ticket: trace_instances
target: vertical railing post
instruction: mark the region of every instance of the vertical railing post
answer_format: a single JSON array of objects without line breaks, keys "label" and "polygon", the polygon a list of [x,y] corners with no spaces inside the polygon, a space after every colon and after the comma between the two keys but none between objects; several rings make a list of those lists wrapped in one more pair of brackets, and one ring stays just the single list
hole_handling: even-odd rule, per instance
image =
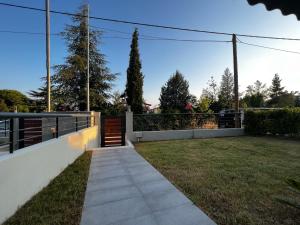
[{"label": "vertical railing post", "polygon": [[24,130],[25,126],[24,125],[24,118],[19,118],[19,149],[22,148],[24,148],[25,144],[24,137],[25,139]]},{"label": "vertical railing post", "polygon": [[125,146],[125,142],[126,126],[126,116],[121,116],[121,145],[124,146]]},{"label": "vertical railing post", "polygon": [[60,137],[59,136],[59,117],[56,117],[56,138]]},{"label": "vertical railing post", "polygon": [[75,117],[75,129],[77,133],[78,130],[78,117]]},{"label": "vertical railing post", "polygon": [[89,126],[89,117],[87,117],[86,120],[86,128],[90,127]]},{"label": "vertical railing post", "polygon": [[14,149],[14,140],[15,142],[14,137],[14,120],[12,117],[10,120],[9,138],[9,149],[10,153],[13,153]]},{"label": "vertical railing post", "polygon": [[7,120],[4,120],[4,126],[5,124],[4,130],[4,134],[6,138],[7,135]]},{"label": "vertical railing post", "polygon": [[101,116],[101,147],[105,147],[105,120],[104,116]]}]

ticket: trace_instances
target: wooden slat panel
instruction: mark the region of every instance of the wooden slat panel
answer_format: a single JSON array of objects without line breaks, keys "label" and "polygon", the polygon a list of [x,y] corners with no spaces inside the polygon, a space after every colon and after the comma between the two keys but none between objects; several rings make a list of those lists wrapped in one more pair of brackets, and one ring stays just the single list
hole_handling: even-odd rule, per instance
[{"label": "wooden slat panel", "polygon": [[102,137],[102,146],[118,146],[122,145],[123,141],[123,136],[125,135],[124,131],[126,130],[122,127],[125,125],[124,121],[124,117],[110,117],[112,116],[106,117],[104,116],[102,119],[102,129],[101,131],[103,132]]}]

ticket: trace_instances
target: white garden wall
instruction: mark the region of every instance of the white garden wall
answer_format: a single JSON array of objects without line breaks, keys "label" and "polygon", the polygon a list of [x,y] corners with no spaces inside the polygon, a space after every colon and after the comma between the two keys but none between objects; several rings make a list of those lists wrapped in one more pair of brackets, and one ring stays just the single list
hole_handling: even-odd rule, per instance
[{"label": "white garden wall", "polygon": [[244,135],[244,129],[240,128],[228,128],[224,129],[200,129],[180,130],[176,130],[154,131],[149,131],[133,132],[132,138],[131,141],[155,141],[168,140],[183,139],[204,138],[224,137],[239,136]]},{"label": "white garden wall", "polygon": [[142,141],[156,141],[167,140],[184,139],[203,138],[226,137],[236,136],[240,136],[244,135],[244,128],[236,128],[214,129],[199,129],[177,130],[173,130],[151,131],[133,131],[133,112],[126,112],[126,135],[127,139],[133,142]]},{"label": "white garden wall", "polygon": [[43,188],[48,185],[49,182],[63,171],[67,166],[75,161],[86,149],[98,147],[99,145],[99,128],[96,124],[96,126],[82,130],[78,132],[65,135],[58,138],[54,139],[15,151],[13,154],[4,155],[0,157],[0,224],[15,213],[16,210],[30,199]]}]

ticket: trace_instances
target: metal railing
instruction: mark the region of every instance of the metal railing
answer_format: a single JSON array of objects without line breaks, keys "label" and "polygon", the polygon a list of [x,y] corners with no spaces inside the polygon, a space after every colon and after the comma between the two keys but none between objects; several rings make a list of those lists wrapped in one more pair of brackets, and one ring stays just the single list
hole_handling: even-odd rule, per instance
[{"label": "metal railing", "polygon": [[[176,113],[172,114],[166,113],[167,114],[163,113],[159,114],[133,114],[133,131],[149,131],[172,130],[176,130],[199,129],[207,129],[230,128],[235,128],[235,117],[236,113]],[[241,114],[239,113],[240,122],[241,120]],[[238,123],[241,124],[241,122]]]},{"label": "metal railing", "polygon": [[69,133],[76,132],[82,129],[94,126],[95,122],[95,117],[90,113],[0,113],[0,153],[3,152],[8,151],[12,153],[16,150],[35,144],[55,138]]}]

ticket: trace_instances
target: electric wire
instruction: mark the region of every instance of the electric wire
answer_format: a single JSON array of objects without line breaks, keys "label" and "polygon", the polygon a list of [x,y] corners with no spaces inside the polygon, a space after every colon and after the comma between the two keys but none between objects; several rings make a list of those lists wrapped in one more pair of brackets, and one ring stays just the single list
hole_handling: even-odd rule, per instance
[{"label": "electric wire", "polygon": [[[228,43],[232,41],[220,40],[211,40],[207,39],[203,40],[199,39],[184,39],[166,38],[152,36],[142,35],[140,35],[145,37],[140,38],[138,38],[142,40],[153,41],[170,41],[189,42],[201,42],[210,43],[208,42],[215,43]],[[4,30],[0,30],[0,33],[20,34],[37,35],[43,35],[45,36],[46,34],[42,32],[34,32],[20,31]],[[131,39],[131,37],[113,36],[106,36],[104,35],[100,37],[103,38],[122,39]],[[61,34],[59,33],[52,33],[49,35],[56,36],[61,36]]]},{"label": "electric wire", "polygon": [[[134,25],[150,27],[167,29],[183,31],[202,33],[212,34],[219,35],[225,35],[230,36],[233,34],[228,32],[223,32],[204,30],[180,27],[170,26],[155,24],[144,23],[132,21],[123,20],[115,19],[100,17],[93,16],[89,16],[90,19],[100,20],[105,21],[118,23]],[[300,41],[300,38],[279,37],[271,36],[254,35],[250,34],[242,34],[236,33],[236,35],[242,37],[255,38],[270,39],[281,40],[296,41]],[[18,8],[31,10],[44,12],[47,10],[39,8],[13,4],[8,3],[0,2],[0,5],[9,7],[13,7]],[[51,13],[65,15],[69,16],[86,17],[85,15],[81,15],[74,13],[66,12],[64,11],[50,10]]]},{"label": "electric wire", "polygon": [[283,49],[276,48],[262,45],[255,44],[242,41],[241,40],[237,38],[238,42],[238,43],[250,46],[252,46],[266,49],[278,51],[289,53],[298,54],[300,54],[300,52],[294,51]]}]

